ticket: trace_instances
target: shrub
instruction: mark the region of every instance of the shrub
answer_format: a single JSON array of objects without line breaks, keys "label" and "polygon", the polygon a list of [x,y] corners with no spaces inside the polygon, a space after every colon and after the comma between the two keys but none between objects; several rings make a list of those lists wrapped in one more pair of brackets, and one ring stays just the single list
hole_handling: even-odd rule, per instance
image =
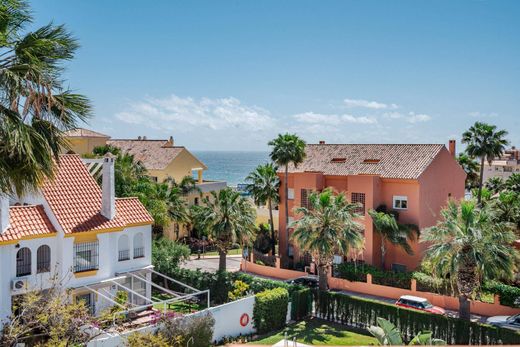
[{"label": "shrub", "polygon": [[291,320],[301,320],[309,316],[312,312],[313,294],[310,288],[302,288],[293,291],[291,295]]},{"label": "shrub", "polygon": [[417,290],[421,291],[425,291],[450,296],[454,295],[453,290],[449,282],[449,281],[434,277],[422,272],[415,272],[411,275],[416,281],[417,286]]},{"label": "shrub", "polygon": [[500,304],[513,307],[518,307],[520,299],[520,288],[513,286],[508,285],[498,282],[494,281],[484,282],[482,289],[490,293],[497,294],[500,296]]},{"label": "shrub", "polygon": [[275,288],[277,289],[267,290],[260,293],[256,294],[256,298],[253,311],[253,321],[255,327],[260,334],[269,332],[280,329],[285,326],[289,296],[288,291],[283,288]]},{"label": "shrub", "polygon": [[160,334],[156,334],[150,333],[143,334],[136,332],[128,337],[126,343],[125,341],[125,346],[130,347],[141,347],[145,346],[164,347],[170,347],[171,345],[165,337]]},{"label": "shrub", "polygon": [[384,271],[374,266],[365,263],[347,262],[336,266],[337,277],[346,279],[350,281],[357,281],[366,282],[367,278],[367,274],[372,274],[372,283],[376,284],[400,288],[409,289],[411,285],[411,273],[404,272]]},{"label": "shrub", "polygon": [[229,292],[228,291],[228,296],[229,300],[233,300],[231,301],[237,300],[245,296],[246,295],[249,288],[249,285],[244,282],[240,280],[236,280],[233,284],[233,290]]},{"label": "shrub", "polygon": [[472,344],[484,345],[491,344],[520,344],[520,334],[511,330],[441,315],[437,315],[415,310],[410,310],[393,305],[372,300],[349,296],[341,293],[325,292],[319,292],[316,307],[316,315],[321,318],[364,329],[377,324],[377,316],[386,319],[398,327],[405,334],[404,338],[408,341],[421,331],[431,330],[435,337],[443,340],[450,344],[459,344],[463,345]]},{"label": "shrub", "polygon": [[185,245],[175,242],[165,237],[161,237],[158,239],[153,241],[152,248],[152,262],[155,267],[155,270],[161,273],[168,274],[175,270],[182,261],[189,259],[190,253],[190,249]]},{"label": "shrub", "polygon": [[214,318],[209,314],[204,315],[197,315],[174,319],[163,319],[161,322],[161,327],[158,331],[158,333],[165,337],[169,341],[176,341],[172,345],[177,347],[186,346],[188,345],[196,347],[206,347],[212,345],[213,330],[215,322]]}]

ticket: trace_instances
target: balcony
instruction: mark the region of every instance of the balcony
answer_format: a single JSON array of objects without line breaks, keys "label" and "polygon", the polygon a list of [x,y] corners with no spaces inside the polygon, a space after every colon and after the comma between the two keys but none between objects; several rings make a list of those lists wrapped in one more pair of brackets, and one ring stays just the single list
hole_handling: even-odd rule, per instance
[{"label": "balcony", "polygon": [[196,185],[200,190],[203,193],[207,193],[213,191],[219,191],[226,188],[227,186],[227,182],[223,181],[204,181],[201,183],[197,183]]},{"label": "balcony", "polygon": [[139,258],[143,258],[144,256],[144,247],[137,247],[139,248],[134,248],[134,252],[133,257],[135,259]]},{"label": "balcony", "polygon": [[121,250],[123,251],[119,251],[119,254],[118,259],[120,262],[123,261],[130,260],[130,251],[128,250]]}]

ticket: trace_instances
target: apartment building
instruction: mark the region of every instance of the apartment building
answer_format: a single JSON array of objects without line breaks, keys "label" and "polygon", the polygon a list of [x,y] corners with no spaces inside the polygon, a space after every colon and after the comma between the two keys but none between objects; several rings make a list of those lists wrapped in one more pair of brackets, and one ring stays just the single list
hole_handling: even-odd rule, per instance
[{"label": "apartment building", "polygon": [[498,158],[494,158],[491,162],[485,161],[484,165],[483,180],[485,182],[490,178],[495,177],[499,177],[506,180],[514,173],[520,174],[520,151],[513,146],[513,147],[505,151],[503,155]]}]

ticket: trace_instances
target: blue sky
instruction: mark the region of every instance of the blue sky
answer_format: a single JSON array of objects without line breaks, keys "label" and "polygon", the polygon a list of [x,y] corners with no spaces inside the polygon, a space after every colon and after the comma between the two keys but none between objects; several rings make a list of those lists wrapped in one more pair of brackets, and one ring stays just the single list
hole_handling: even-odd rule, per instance
[{"label": "blue sky", "polygon": [[224,1],[87,1],[41,0],[32,2],[37,26],[48,22],[65,23],[82,44],[76,59],[68,64],[66,76],[71,87],[91,98],[95,108],[95,116],[87,127],[118,137],[134,137],[165,138],[173,134],[176,142],[195,150],[265,150],[267,141],[281,132],[295,132],[311,143],[320,140],[337,143],[445,143],[451,137],[459,138],[461,133],[476,120],[486,121],[508,130],[512,144],[520,145],[520,1]]}]

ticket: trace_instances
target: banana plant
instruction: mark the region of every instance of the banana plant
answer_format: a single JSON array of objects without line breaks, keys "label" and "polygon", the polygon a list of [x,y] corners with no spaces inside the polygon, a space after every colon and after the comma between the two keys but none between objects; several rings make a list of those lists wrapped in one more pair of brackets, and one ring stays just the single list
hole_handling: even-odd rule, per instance
[{"label": "banana plant", "polygon": [[[377,320],[378,326],[372,326],[368,328],[369,332],[378,340],[378,344],[384,346],[390,346],[405,345],[400,332],[394,324],[383,318],[378,317]],[[412,339],[408,345],[446,345],[446,342],[440,339],[436,339],[432,337],[432,332],[428,331],[421,332]]]}]

